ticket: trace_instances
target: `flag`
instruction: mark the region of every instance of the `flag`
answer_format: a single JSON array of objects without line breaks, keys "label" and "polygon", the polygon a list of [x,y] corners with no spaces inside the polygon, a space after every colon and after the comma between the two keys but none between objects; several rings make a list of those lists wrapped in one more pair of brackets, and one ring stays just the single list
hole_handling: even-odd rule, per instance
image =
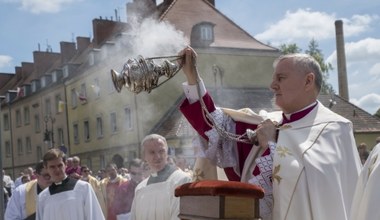
[{"label": "flag", "polygon": [[83,103],[87,102],[87,97],[84,95],[78,92],[76,92],[77,94],[77,96],[81,103]]},{"label": "flag", "polygon": [[58,113],[62,113],[64,110],[65,106],[65,102],[60,100],[58,103]]}]

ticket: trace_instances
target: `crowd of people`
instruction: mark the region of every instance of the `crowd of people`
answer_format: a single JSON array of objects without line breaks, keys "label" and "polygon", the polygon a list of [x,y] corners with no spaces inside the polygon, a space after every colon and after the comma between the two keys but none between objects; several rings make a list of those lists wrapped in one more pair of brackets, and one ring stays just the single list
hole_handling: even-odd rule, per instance
[{"label": "crowd of people", "polygon": [[[260,214],[263,220],[320,220],[328,219],[345,220],[380,219],[380,213],[376,207],[380,192],[376,188],[380,181],[380,171],[377,167],[380,162],[380,137],[377,145],[370,152],[364,143],[356,147],[351,122],[325,107],[317,100],[322,84],[322,74],[318,62],[307,54],[292,54],[279,57],[274,63],[274,72],[270,87],[274,94],[274,101],[281,111],[255,113],[246,109],[243,111],[216,107],[196,68],[197,53],[190,47],[186,47],[179,55],[184,57],[182,63],[187,82],[183,83],[184,92],[186,97],[180,107],[181,112],[199,134],[197,143],[203,157],[224,170],[225,178],[231,181],[239,181],[258,185],[265,190],[264,198],[260,200]],[[5,220],[37,219],[136,220],[178,220],[179,208],[179,198],[174,196],[175,188],[192,180],[200,172],[189,170],[185,158],[173,158],[168,156],[168,145],[165,137],[157,134],[149,134],[141,142],[142,159],[137,158],[130,161],[127,167],[120,167],[113,161],[95,174],[75,156],[67,158],[65,154],[57,149],[50,149],[34,169],[26,168],[14,182],[3,172],[6,199],[10,198],[6,203]]]},{"label": "crowd of people", "polygon": [[[108,163],[106,167],[94,174],[87,165],[81,164],[79,156],[68,157],[61,151],[57,149],[51,149],[44,155],[43,160],[36,164],[35,169],[29,167],[13,182],[10,176],[3,174],[4,184],[7,197],[4,218],[8,220],[40,219],[72,219],[101,220],[156,219],[152,216],[163,216],[157,219],[176,219],[179,212],[179,199],[174,197],[174,188],[182,184],[191,181],[191,175],[183,170],[176,164],[172,164],[168,152],[168,146],[165,138],[157,134],[147,136],[142,142],[143,159],[136,158],[130,161],[127,167],[119,167],[113,162]],[[151,204],[168,204],[167,208],[157,208],[147,213],[146,209],[147,201]],[[28,180],[17,185],[15,183],[24,176],[26,172],[30,173]],[[163,189],[167,189],[167,193],[162,194]],[[183,158],[179,164],[183,167]],[[140,206],[145,207],[141,210]]]}]

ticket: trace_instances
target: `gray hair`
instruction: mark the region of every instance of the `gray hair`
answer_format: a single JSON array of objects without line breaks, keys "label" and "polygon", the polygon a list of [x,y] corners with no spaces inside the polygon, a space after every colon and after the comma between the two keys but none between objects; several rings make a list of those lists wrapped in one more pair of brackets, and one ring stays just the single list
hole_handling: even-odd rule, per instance
[{"label": "gray hair", "polygon": [[291,59],[292,60],[295,67],[302,73],[306,74],[311,72],[314,73],[315,77],[315,84],[319,93],[320,89],[321,90],[322,85],[323,77],[320,65],[312,56],[307,54],[296,53],[294,54],[286,54],[279,57],[274,61],[273,66],[275,69],[276,67],[280,61],[287,59]]},{"label": "gray hair", "polygon": [[168,146],[167,143],[166,138],[158,134],[152,134],[148,135],[143,139],[141,143],[142,151],[143,153],[145,149],[144,145],[147,141],[148,142],[155,140],[160,140],[164,143],[166,150],[168,150]]}]

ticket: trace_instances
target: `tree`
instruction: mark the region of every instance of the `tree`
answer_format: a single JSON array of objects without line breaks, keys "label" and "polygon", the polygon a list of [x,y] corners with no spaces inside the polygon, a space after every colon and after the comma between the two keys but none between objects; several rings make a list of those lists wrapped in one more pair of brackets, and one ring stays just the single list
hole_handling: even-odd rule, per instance
[{"label": "tree", "polygon": [[[333,69],[332,64],[330,63],[326,63],[324,60],[322,51],[318,48],[318,44],[316,40],[312,39],[309,43],[308,48],[305,52],[307,54],[311,55],[320,65],[322,73],[323,80],[322,84],[321,93],[327,94],[331,94],[335,93],[335,92],[331,84],[327,83],[329,76],[328,72]],[[303,50],[297,46],[299,45],[293,44],[282,44],[281,46],[280,44],[280,49],[283,54],[295,53],[299,53]]]},{"label": "tree", "polygon": [[379,118],[380,118],[380,107],[374,115],[375,116]]}]

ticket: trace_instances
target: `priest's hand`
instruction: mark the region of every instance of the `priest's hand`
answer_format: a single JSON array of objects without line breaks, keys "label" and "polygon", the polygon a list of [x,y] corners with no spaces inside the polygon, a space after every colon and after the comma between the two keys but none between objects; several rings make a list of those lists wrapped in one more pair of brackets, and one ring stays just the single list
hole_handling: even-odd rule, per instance
[{"label": "priest's hand", "polygon": [[195,85],[197,82],[197,78],[196,63],[197,55],[195,51],[189,46],[188,46],[182,50],[178,55],[184,58],[181,60],[183,67],[182,65],[182,70],[183,70],[186,76],[188,84],[191,85]]},{"label": "priest's hand", "polygon": [[257,139],[259,144],[259,146],[264,148],[267,147],[269,142],[276,142],[277,123],[269,119],[266,120],[259,124],[256,130]]}]

